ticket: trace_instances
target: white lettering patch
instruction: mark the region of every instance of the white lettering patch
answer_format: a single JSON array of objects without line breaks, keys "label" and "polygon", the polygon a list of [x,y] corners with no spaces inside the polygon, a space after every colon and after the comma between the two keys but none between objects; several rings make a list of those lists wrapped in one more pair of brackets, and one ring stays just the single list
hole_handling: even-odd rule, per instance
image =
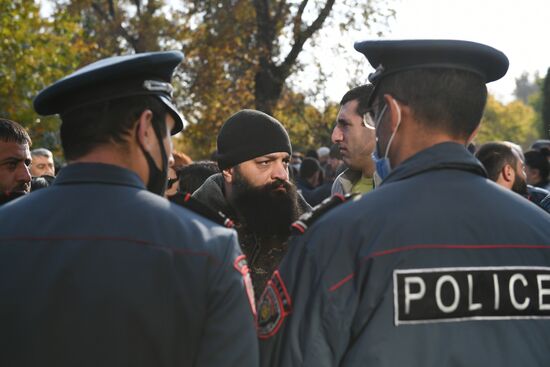
[{"label": "white lettering patch", "polygon": [[550,267],[469,267],[467,268],[450,268],[406,269],[394,270],[393,281],[395,325],[470,320],[488,320],[550,318]]}]

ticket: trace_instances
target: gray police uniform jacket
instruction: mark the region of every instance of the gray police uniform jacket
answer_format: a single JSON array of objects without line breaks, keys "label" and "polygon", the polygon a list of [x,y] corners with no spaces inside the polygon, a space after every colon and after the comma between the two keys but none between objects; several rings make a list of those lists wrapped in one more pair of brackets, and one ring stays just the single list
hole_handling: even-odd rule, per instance
[{"label": "gray police uniform jacket", "polygon": [[63,169],[52,186],[5,205],[0,210],[0,343],[0,366],[256,366],[258,362],[257,343],[254,320],[243,279],[243,267],[235,233],[147,191],[136,173],[115,166],[100,164],[73,164]]},{"label": "gray police uniform jacket", "polygon": [[330,211],[302,236],[291,242],[289,252],[261,298],[258,308],[261,366],[550,366],[550,215],[519,195],[501,188],[486,178],[480,163],[462,146],[454,143],[442,143],[420,152],[397,167],[376,190],[356,201],[344,204]]}]

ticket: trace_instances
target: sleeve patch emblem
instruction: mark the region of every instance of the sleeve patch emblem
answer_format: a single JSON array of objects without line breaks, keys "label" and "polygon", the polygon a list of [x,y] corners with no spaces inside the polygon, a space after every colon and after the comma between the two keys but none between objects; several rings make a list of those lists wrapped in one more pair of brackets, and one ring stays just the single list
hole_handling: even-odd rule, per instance
[{"label": "sleeve patch emblem", "polygon": [[256,310],[255,297],[254,293],[253,286],[247,263],[246,256],[244,255],[239,255],[236,259],[234,263],[234,267],[242,275],[245,288],[252,312],[256,319]]},{"label": "sleeve patch emblem", "polygon": [[285,318],[287,316],[291,313],[291,300],[284,284],[278,270],[277,270],[268,282],[259,302],[258,329],[258,334],[260,339],[266,339],[271,337],[277,333]]}]

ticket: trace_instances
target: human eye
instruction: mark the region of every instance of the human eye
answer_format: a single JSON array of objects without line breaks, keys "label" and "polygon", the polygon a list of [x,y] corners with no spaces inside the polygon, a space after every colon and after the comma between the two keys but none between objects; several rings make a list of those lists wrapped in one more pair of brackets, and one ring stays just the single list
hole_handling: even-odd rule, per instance
[{"label": "human eye", "polygon": [[12,171],[16,169],[18,164],[18,161],[8,161],[4,164],[6,165],[8,169]]}]

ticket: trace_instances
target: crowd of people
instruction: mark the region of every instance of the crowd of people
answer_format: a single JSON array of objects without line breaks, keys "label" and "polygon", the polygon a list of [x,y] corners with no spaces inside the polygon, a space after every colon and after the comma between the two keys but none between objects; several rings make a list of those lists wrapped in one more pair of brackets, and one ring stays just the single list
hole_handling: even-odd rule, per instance
[{"label": "crowd of people", "polygon": [[184,121],[172,99],[172,74],[184,57],[179,51],[157,52],[107,58],[86,66],[45,88],[32,101],[37,114],[58,114],[62,121],[60,133],[67,166],[57,168],[50,150],[32,147],[31,137],[19,123],[0,118],[0,321],[1,365],[12,366],[131,366],[394,366],[398,365],[549,366],[548,341],[550,337],[550,141],[537,141],[525,154],[515,142],[491,142],[476,147],[473,143],[487,98],[486,84],[502,77],[509,67],[505,54],[489,46],[467,41],[437,40],[403,41],[364,41],[355,45],[375,70],[367,84],[350,89],[342,98],[329,145],[302,152],[294,150],[283,122],[261,111],[244,109],[224,118],[212,160],[196,161],[172,148],[171,136],[182,130]]}]

